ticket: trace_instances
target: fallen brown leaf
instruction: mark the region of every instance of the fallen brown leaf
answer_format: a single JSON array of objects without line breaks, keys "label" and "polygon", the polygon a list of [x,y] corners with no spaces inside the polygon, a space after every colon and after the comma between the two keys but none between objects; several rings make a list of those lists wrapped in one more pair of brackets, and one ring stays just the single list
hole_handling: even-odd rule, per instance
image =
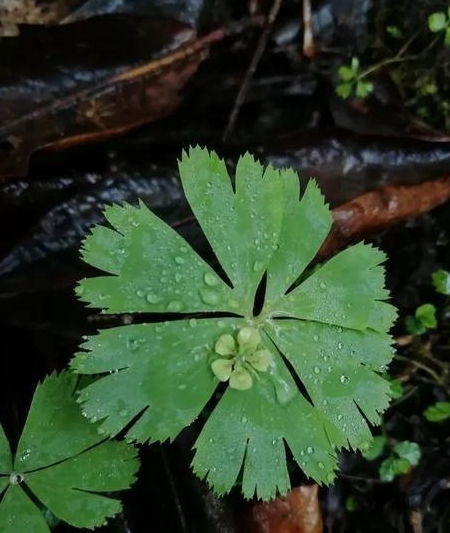
[{"label": "fallen brown leaf", "polygon": [[417,185],[401,186],[388,186],[363,194],[348,202],[337,207],[332,210],[334,221],[331,232],[322,246],[318,253],[317,258],[322,259],[353,242],[363,237],[382,231],[397,223],[420,215],[444,203],[450,199],[450,176],[441,179],[424,182]]},{"label": "fallen brown leaf", "polygon": [[[41,147],[61,148],[80,143],[108,138],[140,125],[159,119],[173,112],[182,99],[181,90],[207,55],[210,44],[223,38],[226,33],[220,29],[196,40],[192,27],[169,19],[135,19],[128,17],[104,17],[51,28],[30,27],[19,36],[0,45],[0,54],[3,58],[0,67],[0,90],[3,104],[0,113],[0,176],[25,175],[31,153]],[[19,69],[12,66],[17,57],[26,57]]]},{"label": "fallen brown leaf", "polygon": [[291,490],[286,497],[276,499],[270,502],[257,503],[252,506],[249,513],[246,531],[250,533],[323,533],[323,524],[321,512],[318,499],[318,485],[304,485]]}]

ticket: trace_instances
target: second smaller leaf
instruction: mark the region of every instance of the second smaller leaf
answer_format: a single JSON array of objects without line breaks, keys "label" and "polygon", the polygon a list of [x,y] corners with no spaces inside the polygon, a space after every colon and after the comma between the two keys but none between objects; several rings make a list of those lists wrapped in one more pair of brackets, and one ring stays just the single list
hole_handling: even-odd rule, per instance
[{"label": "second smaller leaf", "polygon": [[73,526],[81,528],[93,528],[106,523],[106,519],[120,512],[121,506],[119,501],[100,494],[127,489],[133,482],[139,465],[135,448],[123,442],[105,441],[103,436],[98,433],[98,427],[84,419],[74,399],[74,389],[78,377],[66,372],[58,376],[54,374],[48,377],[36,389],[25,426],[14,458],[6,437],[0,425],[0,529],[2,533],[15,533],[29,531],[33,533],[50,533],[49,528],[42,512],[28,495],[30,491],[55,516]]}]

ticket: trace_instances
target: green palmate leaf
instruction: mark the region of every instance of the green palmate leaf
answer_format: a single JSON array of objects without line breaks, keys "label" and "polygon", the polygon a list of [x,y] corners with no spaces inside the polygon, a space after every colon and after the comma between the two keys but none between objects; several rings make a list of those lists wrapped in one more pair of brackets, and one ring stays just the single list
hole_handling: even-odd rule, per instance
[{"label": "green palmate leaf", "polygon": [[[324,484],[333,481],[337,449],[344,447],[368,449],[372,437],[367,423],[376,424],[389,399],[390,384],[381,377],[392,357],[391,340],[386,333],[395,318],[395,311],[385,300],[389,295],[384,288],[383,253],[363,243],[344,251],[316,269],[309,268],[331,227],[331,214],[314,180],[301,192],[297,176],[290,170],[265,169],[248,154],[239,159],[234,183],[217,154],[195,147],[180,160],[180,173],[186,197],[225,274],[226,280],[205,263],[182,238],[143,206],[111,206],[105,213],[112,228],[96,226],[83,245],[84,259],[110,275],[81,281],[77,292],[84,301],[107,312],[178,313],[175,320],[110,328],[88,339],[70,365],[75,372],[100,376],[79,393],[84,414],[100,424],[100,431],[113,436],[127,426],[127,439],[146,443],[174,438],[201,413],[221,382],[226,390],[214,407],[195,444],[193,469],[220,493],[228,492],[240,478],[244,495],[268,499],[288,490],[290,484],[286,464],[286,447],[307,475]],[[255,296],[266,273],[263,311],[254,316]]]},{"label": "green palmate leaf", "polygon": [[424,412],[426,419],[432,422],[438,422],[443,421],[450,418],[450,402],[440,401],[442,402],[437,402],[433,405],[428,407]]},{"label": "green palmate leaf", "polygon": [[27,496],[28,490],[58,518],[76,527],[92,528],[105,522],[106,518],[114,515],[121,510],[120,502],[97,493],[118,491],[128,488],[133,481],[138,464],[133,446],[118,442],[101,442],[104,438],[98,432],[96,427],[83,418],[73,397],[77,377],[66,374],[48,376],[36,389],[25,426],[14,459],[11,455],[8,442],[0,426],[0,490],[4,491],[0,504],[0,532],[15,533],[19,531],[50,532],[41,509]]}]

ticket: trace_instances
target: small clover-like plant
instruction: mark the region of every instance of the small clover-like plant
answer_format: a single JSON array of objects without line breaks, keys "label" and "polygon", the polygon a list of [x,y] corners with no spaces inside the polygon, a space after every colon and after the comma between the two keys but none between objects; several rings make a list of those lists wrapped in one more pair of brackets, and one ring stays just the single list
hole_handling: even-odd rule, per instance
[{"label": "small clover-like plant", "polygon": [[436,33],[445,32],[444,41],[446,46],[450,46],[450,6],[446,13],[440,11],[431,13],[428,18],[428,27],[431,32]]},{"label": "small clover-like plant", "polygon": [[431,422],[440,422],[446,420],[450,418],[450,401],[439,401],[425,409],[424,415],[427,420]]},{"label": "small clover-like plant", "polygon": [[359,98],[365,99],[373,90],[373,83],[365,79],[366,73],[362,72],[360,68],[360,63],[358,57],[353,57],[349,65],[342,65],[338,70],[338,74],[340,78],[340,82],[336,88],[336,92],[341,98],[346,99],[350,97],[354,93]]},{"label": "small clover-like plant", "polygon": [[419,463],[421,456],[421,451],[420,447],[417,443],[408,441],[400,441],[392,445],[384,435],[374,437],[368,449],[363,452],[363,456],[368,460],[373,461],[379,458],[384,454],[387,448],[388,455],[381,463],[379,467],[379,475],[381,480],[385,482],[390,482],[397,476],[404,474],[410,471],[412,467]]},{"label": "small clover-like plant", "polygon": [[4,533],[30,532],[35,533],[49,533],[50,529],[41,510],[29,495],[30,494],[58,518],[76,527],[93,528],[105,523],[106,519],[118,513],[121,509],[120,501],[100,494],[123,490],[131,485],[139,465],[134,447],[122,442],[105,441],[105,437],[99,434],[96,427],[83,417],[75,400],[74,393],[77,377],[66,372],[60,375],[51,375],[37,387],[16,452],[13,457],[5,433],[0,425],[0,530]]},{"label": "small clover-like plant", "polygon": [[405,318],[405,322],[406,328],[409,334],[414,335],[421,335],[429,330],[437,327],[436,309],[433,304],[426,303],[419,306],[416,310],[414,315],[409,315]]},{"label": "small clover-like plant", "polygon": [[417,443],[408,441],[401,441],[394,445],[389,456],[381,463],[379,470],[380,479],[383,481],[388,482],[392,481],[396,476],[405,474],[411,470],[411,468],[419,463],[421,456],[421,449]]},{"label": "small clover-like plant", "polygon": [[[392,357],[391,339],[387,332],[395,317],[395,309],[384,300],[389,296],[384,287],[383,253],[370,245],[356,244],[314,269],[308,268],[331,228],[332,216],[315,182],[310,181],[300,197],[299,178],[292,170],[264,169],[249,153],[240,158],[233,183],[223,162],[215,153],[195,147],[183,155],[179,165],[184,191],[191,207],[222,268],[215,270],[178,234],[145,206],[115,205],[104,210],[109,226],[96,226],[85,240],[82,253],[85,261],[108,274],[81,281],[76,291],[82,300],[106,313],[152,313],[152,320],[162,314],[161,321],[113,327],[88,338],[70,365],[75,372],[100,377],[80,392],[79,400],[86,416],[101,423],[100,429],[111,436],[127,428],[126,439],[143,443],[172,439],[197,418],[222,382],[224,392],[210,414],[194,446],[193,470],[220,494],[228,492],[240,478],[244,496],[268,499],[290,488],[286,459],[286,446],[306,474],[322,484],[334,481],[338,448],[368,448],[372,436],[367,422],[376,424],[389,401],[390,383],[381,377]],[[261,311],[254,314],[256,294],[263,300]]]}]

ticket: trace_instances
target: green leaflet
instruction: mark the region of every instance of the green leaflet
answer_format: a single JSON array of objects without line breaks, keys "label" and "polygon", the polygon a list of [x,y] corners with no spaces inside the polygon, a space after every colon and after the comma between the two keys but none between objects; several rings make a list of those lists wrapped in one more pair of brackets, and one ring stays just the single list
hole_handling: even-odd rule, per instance
[{"label": "green leaflet", "polygon": [[386,436],[375,436],[371,442],[370,446],[367,450],[363,452],[363,457],[366,459],[371,461],[377,459],[383,452],[386,446],[387,440]]},{"label": "green leaflet", "polygon": [[432,422],[439,422],[450,418],[450,402],[440,401],[442,402],[437,402],[433,405],[429,406],[424,412],[425,418]]},{"label": "green leaflet", "polygon": [[[240,158],[236,167],[235,194],[224,163],[215,153],[198,148],[190,149],[189,157],[185,152],[179,165],[184,191],[194,213],[212,248],[232,283],[234,288],[233,300],[240,303],[233,309],[243,315],[251,314],[256,290],[264,272],[279,241],[283,212],[283,183],[279,172],[270,167],[265,169],[248,154]],[[216,310],[226,310],[217,301]]]},{"label": "green leaflet", "polygon": [[0,490],[4,490],[0,505],[0,532],[15,533],[19,531],[50,532],[41,511],[22,489],[25,484],[38,500],[60,519],[76,527],[92,528],[103,524],[107,518],[118,513],[121,508],[120,501],[91,492],[113,492],[128,488],[133,481],[138,465],[134,448],[122,442],[103,442],[95,426],[82,417],[73,398],[76,377],[67,373],[49,376],[36,389],[25,426],[14,459],[10,454],[8,442],[0,426]]},{"label": "green leaflet", "polygon": [[360,243],[343,251],[332,258],[315,272],[299,286],[287,295],[282,298],[278,307],[271,310],[272,315],[295,317],[362,331],[369,329],[382,332],[388,331],[394,320],[396,315],[395,308],[383,301],[389,295],[384,287],[384,270],[378,266],[385,260],[385,256],[379,249]]},{"label": "green leaflet", "polygon": [[250,498],[255,494],[259,498],[266,500],[275,497],[277,493],[286,493],[290,486],[286,465],[284,440],[286,442],[296,460],[302,467],[306,474],[320,482],[332,482],[337,459],[327,441],[327,436],[323,419],[317,416],[312,407],[298,394],[285,406],[277,402],[273,402],[273,387],[269,379],[262,379],[258,385],[251,388],[246,394],[229,388],[207,422],[195,445],[196,453],[193,462],[193,469],[200,477],[205,477],[210,485],[219,493],[229,492],[237,479],[243,463],[242,491],[245,497]]},{"label": "green leaflet", "polygon": [[143,410],[142,415],[128,432],[127,438],[142,442],[151,441],[162,441],[175,436],[195,419],[210,398],[218,383],[210,368],[209,361],[215,341],[221,334],[232,331],[244,323],[240,320],[227,318],[179,321],[128,326],[109,329],[90,339],[83,347],[93,352],[89,355],[81,354],[72,361],[72,368],[78,372],[93,374],[113,371],[80,392],[80,396],[85,414],[91,418],[102,420],[101,431],[113,435],[117,433]]},{"label": "green leaflet", "polygon": [[421,449],[417,443],[408,441],[402,441],[395,444],[390,455],[381,463],[379,471],[381,481],[390,482],[398,475],[407,473],[411,468],[419,463],[421,456]]},{"label": "green leaflet", "polygon": [[[196,442],[192,469],[219,493],[226,493],[241,479],[244,496],[269,499],[290,489],[286,460],[286,446],[305,473],[322,484],[333,481],[337,449],[344,447],[367,449],[372,436],[366,420],[375,425],[389,401],[390,384],[381,377],[393,356],[387,332],[395,318],[395,309],[385,301],[389,295],[384,286],[383,252],[362,243],[343,251],[309,274],[307,270],[331,228],[332,216],[314,180],[301,192],[296,174],[289,170],[265,169],[248,154],[239,159],[233,184],[224,164],[215,153],[193,147],[180,160],[180,174],[187,200],[228,279],[224,281],[181,237],[143,206],[112,206],[104,212],[112,228],[97,226],[83,243],[83,259],[110,275],[83,280],[76,291],[85,302],[106,312],[178,313],[176,320],[124,326],[104,330],[89,338],[70,365],[79,374],[99,375],[99,379],[82,390],[79,398],[85,415],[98,422],[101,433],[115,435],[128,425],[127,439],[146,443],[174,438],[200,415],[222,380],[226,390],[213,409]],[[255,295],[265,272],[267,277],[263,308],[258,317],[253,315]],[[191,313],[223,313],[225,318],[201,315],[193,318]],[[302,395],[298,383],[305,387],[308,397]]]},{"label": "green leaflet", "polygon": [[371,331],[362,332],[319,323],[295,320],[283,320],[273,325],[272,339],[292,364],[317,409],[323,412],[334,424],[339,431],[339,437],[334,436],[334,444],[345,447],[348,441],[352,447],[364,449],[369,446],[371,435],[369,428],[357,408],[362,411],[367,419],[374,424],[379,423],[379,414],[387,407],[389,400],[390,383],[375,373],[372,369],[378,369],[390,361],[392,354],[389,336]]}]

